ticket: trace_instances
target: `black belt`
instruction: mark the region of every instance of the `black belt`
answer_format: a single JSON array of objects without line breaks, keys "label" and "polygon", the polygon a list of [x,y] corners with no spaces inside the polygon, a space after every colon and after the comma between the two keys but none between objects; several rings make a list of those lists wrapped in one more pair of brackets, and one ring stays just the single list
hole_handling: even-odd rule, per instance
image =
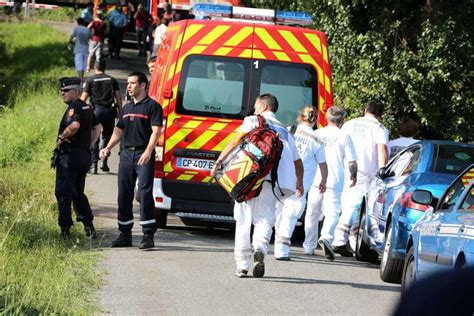
[{"label": "black belt", "polygon": [[144,150],[148,147],[144,146],[125,146],[122,148],[132,151]]}]

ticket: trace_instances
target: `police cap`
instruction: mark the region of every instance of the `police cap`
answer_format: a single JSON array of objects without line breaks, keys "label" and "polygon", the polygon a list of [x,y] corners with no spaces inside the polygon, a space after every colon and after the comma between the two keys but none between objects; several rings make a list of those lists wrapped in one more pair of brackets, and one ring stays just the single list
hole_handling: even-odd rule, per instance
[{"label": "police cap", "polygon": [[59,79],[61,88],[62,89],[68,88],[69,89],[76,89],[80,90],[81,88],[81,79],[77,77],[64,77]]}]

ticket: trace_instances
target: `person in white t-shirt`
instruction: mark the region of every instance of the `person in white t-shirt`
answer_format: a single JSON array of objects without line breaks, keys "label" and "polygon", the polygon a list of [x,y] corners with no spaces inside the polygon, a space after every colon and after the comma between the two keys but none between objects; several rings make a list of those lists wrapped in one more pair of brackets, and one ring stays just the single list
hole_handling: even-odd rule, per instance
[{"label": "person in white t-shirt", "polygon": [[[262,278],[265,272],[264,258],[267,254],[273,227],[275,223],[276,204],[295,193],[298,197],[303,195],[303,165],[296,148],[294,138],[277,118],[275,114],[278,109],[278,102],[275,96],[268,94],[263,94],[256,98],[254,115],[245,118],[238,132],[221,153],[209,175],[215,176],[217,169],[220,165],[222,160],[239,142],[242,137],[250,131],[258,126],[258,119],[256,115],[262,115],[269,126],[278,133],[283,145],[283,149],[279,163],[277,173],[279,186],[284,195],[279,195],[280,191],[277,187],[274,192],[270,181],[264,181],[259,195],[245,202],[234,204],[234,218],[236,222],[234,255],[236,264],[236,276],[240,278],[246,277],[249,270],[252,265],[252,247],[253,249],[253,277]],[[251,243],[250,235],[252,223],[254,225],[254,229]]]},{"label": "person in white t-shirt", "polygon": [[157,55],[158,53],[159,47],[161,43],[165,37],[165,34],[170,21],[169,20],[168,18],[162,18],[161,21],[160,25],[158,25],[154,31],[154,41],[153,54]]},{"label": "person in white t-shirt", "polygon": [[[299,155],[302,160],[304,169],[303,184],[304,190],[306,193],[313,181],[317,169],[322,175],[317,184],[317,192],[324,192],[326,188],[326,184],[328,169],[325,156],[324,147],[322,141],[315,136],[313,128],[317,121],[317,111],[315,107],[311,105],[305,107],[300,113],[297,120],[299,124],[294,135],[297,149]],[[290,252],[291,238],[297,221],[303,212],[306,204],[306,194],[299,197],[293,195],[284,200],[284,203],[279,203],[277,207],[276,217],[274,254],[276,259],[286,261],[290,260]]]},{"label": "person in white t-shirt", "polygon": [[328,169],[327,186],[326,192],[321,193],[319,189],[319,183],[323,175],[318,171],[308,194],[308,199],[307,212],[305,218],[305,239],[303,247],[306,254],[313,255],[317,246],[317,242],[320,217],[323,213],[325,218],[321,232],[321,236],[318,242],[321,246],[326,258],[330,260],[334,260],[334,255],[331,245],[334,238],[334,231],[338,222],[341,212],[341,195],[344,185],[344,171],[346,167],[349,172],[351,181],[350,187],[355,185],[357,181],[357,166],[355,150],[351,139],[347,133],[343,132],[340,128],[343,124],[346,113],[342,107],[334,106],[329,108],[326,115],[328,126],[315,130],[315,135],[323,141],[325,150]]},{"label": "person in white t-shirt", "polygon": [[406,117],[399,123],[398,128],[399,133],[401,137],[390,141],[389,140],[388,147],[390,155],[389,158],[394,157],[400,151],[418,141],[418,140],[413,138],[418,135],[419,131],[419,124],[411,118]]},{"label": "person in white t-shirt", "polygon": [[[335,236],[332,245],[334,252],[344,256],[348,256],[352,257],[355,246],[355,233],[358,228],[358,218],[359,212],[363,199],[367,192],[368,185],[375,175],[378,169],[385,166],[388,160],[388,150],[387,146],[389,134],[388,130],[380,122],[384,109],[383,103],[379,101],[369,101],[365,108],[365,115],[347,122],[341,127],[342,131],[348,134],[353,142],[356,153],[358,169],[357,176],[357,182],[355,186],[351,186],[352,182],[346,173],[344,187],[341,200],[342,213],[335,231]],[[351,250],[347,245],[349,238],[349,233],[354,237],[350,239]]]}]

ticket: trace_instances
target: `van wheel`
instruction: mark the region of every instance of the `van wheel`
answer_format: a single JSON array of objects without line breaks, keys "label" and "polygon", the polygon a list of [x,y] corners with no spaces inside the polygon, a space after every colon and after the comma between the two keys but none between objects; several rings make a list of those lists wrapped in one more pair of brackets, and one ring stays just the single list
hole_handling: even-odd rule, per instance
[{"label": "van wheel", "polygon": [[158,228],[166,228],[167,224],[167,220],[168,212],[165,210],[157,208],[155,208],[155,216],[157,227]]},{"label": "van wheel", "polygon": [[379,256],[377,252],[371,249],[369,245],[365,241],[365,225],[366,217],[365,212],[361,218],[357,235],[356,240],[356,246],[355,255],[357,260],[360,261],[372,263],[377,263]]},{"label": "van wheel", "polygon": [[402,281],[401,285],[402,293],[406,291],[416,280],[416,270],[414,254],[414,249],[413,244],[408,251],[407,254],[404,264],[403,270]]},{"label": "van wheel", "polygon": [[393,245],[393,227],[392,223],[390,223],[387,230],[387,234],[385,240],[384,249],[380,266],[380,277],[384,282],[400,284],[402,276],[403,270],[403,260],[393,257],[392,253]]}]

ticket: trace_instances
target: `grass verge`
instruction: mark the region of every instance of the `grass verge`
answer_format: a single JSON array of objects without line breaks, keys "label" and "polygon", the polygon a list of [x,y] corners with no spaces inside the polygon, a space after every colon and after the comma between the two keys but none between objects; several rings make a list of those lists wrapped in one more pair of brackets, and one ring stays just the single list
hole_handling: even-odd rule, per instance
[{"label": "grass verge", "polygon": [[54,172],[48,167],[59,120],[65,108],[58,92],[58,77],[75,74],[72,66],[72,53],[66,50],[67,36],[42,25],[28,23],[16,24],[0,24],[0,62],[8,94],[5,107],[0,113],[0,314],[90,314],[97,311],[94,296],[99,284],[96,272],[97,254],[89,240],[84,238],[81,225],[75,225],[72,241],[64,241],[59,238],[59,228],[57,224],[57,209],[54,194]]}]

